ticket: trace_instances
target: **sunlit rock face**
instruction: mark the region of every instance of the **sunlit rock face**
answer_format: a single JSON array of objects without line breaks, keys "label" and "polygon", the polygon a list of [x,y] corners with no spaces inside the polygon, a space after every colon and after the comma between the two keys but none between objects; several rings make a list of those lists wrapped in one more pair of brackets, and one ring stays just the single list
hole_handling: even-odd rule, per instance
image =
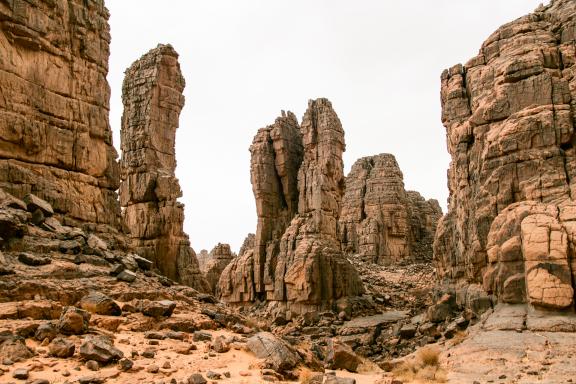
[{"label": "sunlit rock face", "polygon": [[86,1],[77,0],[55,1],[40,0],[36,1],[0,1],[0,187],[19,198],[31,192],[49,202],[58,215],[63,215],[65,224],[96,225],[102,232],[120,225],[120,210],[116,193],[119,183],[119,170],[116,151],[112,145],[112,135],[109,123],[109,106],[110,90],[107,80],[110,36],[108,22],[109,14],[102,0]]},{"label": "sunlit rock face", "polygon": [[440,277],[452,281],[483,283],[486,290],[504,302],[528,302],[536,306],[558,309],[573,307],[573,285],[575,275],[572,201],[575,193],[576,167],[574,124],[574,102],[576,94],[575,62],[576,2],[559,0],[501,27],[484,42],[478,55],[464,65],[457,65],[442,73],[442,120],[446,128],[448,149],[453,158],[447,175],[450,193],[448,214],[441,219],[434,244],[435,259]]},{"label": "sunlit rock face", "polygon": [[140,255],[154,262],[154,266],[163,274],[170,278],[203,291],[208,290],[208,286],[200,271],[195,254],[183,229],[184,213],[184,206],[177,200],[182,194],[178,180],[175,176],[176,161],[175,154],[175,136],[179,123],[180,112],[184,105],[183,91],[185,84],[178,61],[178,55],[170,45],[159,45],[134,63],[126,72],[122,93],[124,112],[122,119],[121,142],[122,147],[120,201],[123,208],[123,219],[130,231],[133,246]]},{"label": "sunlit rock face", "polygon": [[251,179],[257,207],[258,223],[253,248],[232,261],[222,274],[219,284],[219,289],[222,299],[230,303],[247,303],[258,299],[287,308],[298,313],[334,304],[337,300],[362,293],[363,288],[357,273],[342,253],[338,234],[338,222],[344,189],[342,154],[345,148],[344,133],[339,119],[328,99],[311,100],[300,126],[293,113],[283,114],[274,124],[258,131],[251,147]]},{"label": "sunlit rock face", "polygon": [[436,200],[425,200],[418,192],[405,190],[402,173],[394,156],[390,154],[382,154],[363,158],[356,161],[346,179],[346,190],[343,200],[339,226],[340,234],[343,250],[352,256],[370,263],[389,265],[404,262],[432,260],[432,243],[437,223],[442,214],[441,208]]}]

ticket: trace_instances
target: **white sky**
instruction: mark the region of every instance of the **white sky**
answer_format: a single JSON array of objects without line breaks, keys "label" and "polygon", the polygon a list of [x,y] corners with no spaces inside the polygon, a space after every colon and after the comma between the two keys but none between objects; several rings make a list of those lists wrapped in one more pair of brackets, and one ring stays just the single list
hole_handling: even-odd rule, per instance
[{"label": "white sky", "polygon": [[256,230],[256,210],[250,182],[248,149],[256,130],[272,123],[282,109],[293,111],[301,119],[310,98],[329,97],[346,131],[345,173],[359,157],[387,152],[395,155],[403,172],[406,188],[419,191],[427,198],[437,198],[445,210],[448,193],[446,175],[449,159],[445,143],[445,131],[440,120],[440,75],[443,69],[476,56],[482,42],[501,25],[533,11],[542,0],[355,0],[105,0],[111,15],[112,38],[109,79],[112,88],[111,117],[115,146],[119,148],[120,121],[122,112],[121,91],[124,69],[158,43],[171,43],[179,53],[182,71],[186,80],[186,104],[182,112],[177,137],[177,173],[184,195],[180,200],[185,204],[185,229],[195,250],[210,249],[219,242],[229,243],[234,251],[238,250],[246,234]]}]

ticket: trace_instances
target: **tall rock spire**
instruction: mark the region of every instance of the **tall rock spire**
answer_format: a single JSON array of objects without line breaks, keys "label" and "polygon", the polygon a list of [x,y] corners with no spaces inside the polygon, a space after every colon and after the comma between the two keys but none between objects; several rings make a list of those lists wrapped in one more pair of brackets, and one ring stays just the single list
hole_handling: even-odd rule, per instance
[{"label": "tall rock spire", "polygon": [[184,104],[183,92],[185,84],[178,61],[178,55],[170,45],[160,45],[138,60],[127,70],[123,85],[123,93],[124,113],[122,118],[121,145],[122,149],[120,198],[125,222],[130,230],[134,246],[139,254],[153,261],[157,269],[168,277],[203,291],[207,290],[207,284],[201,275],[195,253],[191,248],[187,235],[183,232],[184,206],[176,200],[182,195],[178,180],[175,176],[176,161],[175,154],[175,140],[176,130],[179,124],[179,116]]},{"label": "tall rock spire", "polygon": [[245,253],[231,262],[222,274],[219,284],[219,291],[223,299],[230,303],[244,303],[259,299],[274,303],[298,313],[334,305],[338,300],[363,293],[363,287],[356,271],[341,252],[338,237],[338,221],[344,186],[342,154],[345,148],[344,133],[339,119],[327,99],[311,100],[300,127],[292,113],[284,114],[276,120],[275,124],[260,130],[254,139],[251,149],[252,156],[251,167],[252,183],[256,201],[258,220],[254,251]]}]

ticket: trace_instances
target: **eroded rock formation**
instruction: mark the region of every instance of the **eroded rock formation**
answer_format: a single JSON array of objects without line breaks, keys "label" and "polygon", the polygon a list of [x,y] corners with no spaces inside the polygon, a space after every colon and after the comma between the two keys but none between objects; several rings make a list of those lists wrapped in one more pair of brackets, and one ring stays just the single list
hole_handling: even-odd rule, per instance
[{"label": "eroded rock formation", "polygon": [[123,85],[124,114],[122,118],[121,145],[122,149],[120,199],[123,209],[123,218],[130,231],[134,247],[140,255],[154,262],[154,266],[168,277],[201,290],[207,290],[207,285],[201,274],[195,254],[183,229],[184,207],[177,199],[182,193],[175,172],[176,163],[175,154],[175,136],[179,121],[179,115],[184,103],[183,91],[185,84],[178,61],[178,55],[170,45],[160,45],[138,60],[127,70]]},{"label": "eroded rock formation", "polygon": [[216,291],[217,285],[222,272],[229,263],[234,259],[235,255],[233,254],[229,245],[220,243],[216,246],[215,246],[209,254],[204,266],[201,269],[208,283],[211,292],[215,293]]},{"label": "eroded rock formation", "polygon": [[390,154],[375,155],[357,160],[346,179],[346,190],[343,200],[340,221],[340,238],[344,251],[368,262],[382,264],[392,264],[404,261],[430,260],[432,256],[432,242],[437,223],[442,214],[437,200],[426,200],[417,192],[405,190],[402,173],[394,156]]},{"label": "eroded rock formation", "polygon": [[41,0],[37,1],[2,1],[0,7],[0,187],[20,199],[30,192],[50,202],[58,215],[62,215],[67,223],[86,223],[107,224],[115,228],[120,222],[120,210],[115,191],[119,184],[119,171],[116,151],[112,145],[112,136],[108,118],[110,90],[107,80],[110,36],[107,11],[102,0],[87,2],[79,0],[54,1]]},{"label": "eroded rock formation", "polygon": [[465,65],[456,65],[442,74],[442,119],[447,131],[447,141],[452,160],[448,174],[450,195],[448,214],[441,219],[434,244],[435,258],[440,276],[449,280],[483,284],[489,293],[494,293],[501,302],[529,302],[533,305],[558,309],[573,306],[573,285],[575,240],[572,235],[572,205],[576,184],[576,162],[574,124],[574,104],[576,93],[576,2],[559,0],[538,8],[534,13],[502,26],[483,44],[479,54]]},{"label": "eroded rock formation", "polygon": [[345,148],[344,133],[340,121],[327,99],[311,100],[300,127],[294,115],[283,113],[274,124],[258,131],[251,147],[251,178],[257,207],[258,221],[254,250],[235,259],[224,271],[219,283],[220,293],[224,300],[231,303],[243,303],[260,299],[275,303],[297,313],[333,304],[338,299],[360,294],[363,289],[357,273],[341,252],[338,237],[338,221],[344,187],[342,155]]}]

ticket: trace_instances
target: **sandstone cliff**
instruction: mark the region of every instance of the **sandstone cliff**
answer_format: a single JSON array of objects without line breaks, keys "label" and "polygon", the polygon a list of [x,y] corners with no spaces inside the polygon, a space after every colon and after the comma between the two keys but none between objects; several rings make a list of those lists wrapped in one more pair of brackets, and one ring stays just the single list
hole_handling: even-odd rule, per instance
[{"label": "sandstone cliff", "polygon": [[339,226],[340,230],[340,237],[344,251],[368,262],[382,264],[393,264],[405,261],[430,260],[432,256],[432,242],[438,221],[442,214],[437,200],[426,200],[417,192],[405,190],[402,173],[393,154],[382,154],[357,160],[346,179],[346,190],[343,200]]},{"label": "sandstone cliff", "polygon": [[122,118],[121,145],[122,149],[120,199],[123,209],[123,218],[130,232],[135,250],[142,256],[150,260],[165,276],[204,291],[209,287],[200,272],[196,256],[183,229],[184,207],[177,199],[182,195],[175,173],[176,164],[175,151],[175,136],[179,121],[180,112],[184,104],[183,90],[185,86],[178,61],[178,55],[170,45],[160,45],[138,60],[127,70],[123,85],[123,93],[124,113]]},{"label": "sandstone cliff", "polygon": [[257,207],[258,223],[254,249],[233,260],[222,274],[219,284],[220,293],[223,299],[230,303],[243,303],[259,299],[275,303],[297,313],[333,304],[339,299],[360,294],[363,289],[357,273],[341,252],[338,237],[338,222],[344,186],[342,155],[344,148],[344,132],[340,122],[329,101],[325,99],[311,100],[300,127],[293,113],[282,114],[273,125],[258,131],[251,147],[251,178]]},{"label": "sandstone cliff", "polygon": [[79,0],[56,1],[41,0],[37,1],[0,2],[0,187],[21,199],[28,193],[33,193],[51,203],[57,215],[64,216],[67,223],[97,223],[117,227],[120,222],[120,210],[115,191],[119,184],[119,171],[108,118],[110,90],[107,80],[110,36],[107,11],[102,0],[87,2]]},{"label": "sandstone cliff", "polygon": [[573,307],[573,287],[576,275],[576,263],[572,255],[576,249],[573,234],[573,200],[576,184],[576,164],[574,124],[574,109],[576,97],[576,53],[575,49],[576,3],[572,1],[558,0],[500,28],[487,39],[477,56],[464,65],[457,65],[442,73],[442,120],[446,128],[448,148],[452,158],[448,174],[450,195],[448,214],[441,219],[434,244],[435,257],[440,277],[453,281],[483,284],[485,289],[503,302],[529,302],[537,307],[560,308]]}]

